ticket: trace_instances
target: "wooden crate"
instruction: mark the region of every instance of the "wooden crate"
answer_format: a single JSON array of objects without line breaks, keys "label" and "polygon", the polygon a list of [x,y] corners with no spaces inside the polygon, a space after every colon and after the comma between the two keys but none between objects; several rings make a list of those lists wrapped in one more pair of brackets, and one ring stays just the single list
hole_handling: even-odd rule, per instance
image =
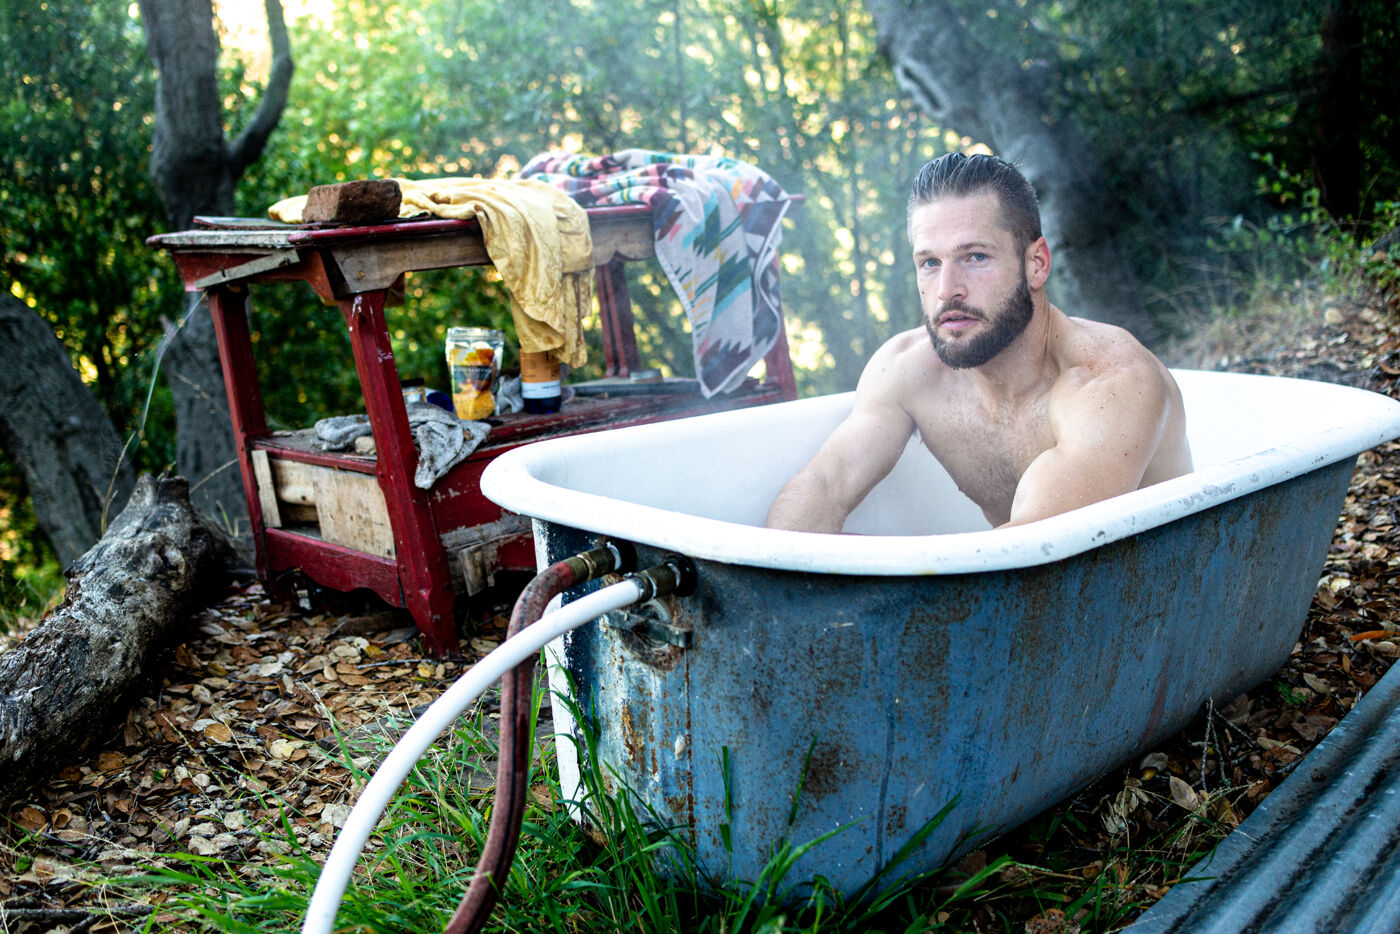
[{"label": "wooden crate", "polygon": [[252,455],[258,495],[266,527],[287,529],[314,535],[323,541],[381,557],[395,558],[396,550],[385,497],[374,475],[299,462],[269,455],[266,450],[254,450]]}]

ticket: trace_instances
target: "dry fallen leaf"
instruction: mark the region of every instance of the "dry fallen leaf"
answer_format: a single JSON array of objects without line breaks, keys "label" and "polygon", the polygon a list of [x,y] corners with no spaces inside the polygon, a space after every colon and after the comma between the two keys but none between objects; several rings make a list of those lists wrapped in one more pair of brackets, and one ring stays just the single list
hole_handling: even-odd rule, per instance
[{"label": "dry fallen leaf", "polygon": [[230,728],[226,725],[218,721],[211,721],[205,725],[203,731],[204,735],[213,741],[220,744],[227,744],[233,742],[233,734]]},{"label": "dry fallen leaf", "polygon": [[48,822],[47,817],[43,811],[31,805],[27,805],[21,809],[15,818],[16,823],[27,831],[34,832],[44,827]]},{"label": "dry fallen leaf", "polygon": [[1200,805],[1199,797],[1193,788],[1186,782],[1173,774],[1168,780],[1170,794],[1174,802],[1183,808],[1194,812]]},{"label": "dry fallen leaf", "polygon": [[1322,694],[1327,694],[1331,693],[1332,689],[1331,685],[1320,677],[1309,672],[1304,672],[1302,677],[1305,683],[1312,689]]},{"label": "dry fallen leaf", "polygon": [[268,748],[273,757],[279,759],[288,759],[304,744],[300,741],[279,738],[271,743]]}]

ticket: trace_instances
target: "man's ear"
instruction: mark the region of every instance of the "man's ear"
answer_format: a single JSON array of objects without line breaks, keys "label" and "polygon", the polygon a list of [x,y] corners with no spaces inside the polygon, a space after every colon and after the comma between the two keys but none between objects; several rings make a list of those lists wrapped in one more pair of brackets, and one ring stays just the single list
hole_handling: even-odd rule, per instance
[{"label": "man's ear", "polygon": [[1041,236],[1027,247],[1024,258],[1026,277],[1029,287],[1037,290],[1043,288],[1049,276],[1052,264],[1050,251],[1045,237]]}]

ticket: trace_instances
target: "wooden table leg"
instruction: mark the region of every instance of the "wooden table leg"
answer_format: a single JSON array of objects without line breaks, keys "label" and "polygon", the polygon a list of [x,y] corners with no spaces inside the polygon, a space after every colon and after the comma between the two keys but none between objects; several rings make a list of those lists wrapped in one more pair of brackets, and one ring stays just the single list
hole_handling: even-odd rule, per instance
[{"label": "wooden table leg", "polygon": [[776,383],[782,389],[782,401],[792,401],[798,398],[788,342],[786,337],[785,322],[780,319],[776,343],[765,357],[765,382]]},{"label": "wooden table leg", "polygon": [[446,555],[430,511],[428,491],[418,489],[413,482],[417,459],[383,310],[385,291],[361,293],[339,303],[348,325],[356,365],[377,450],[377,472],[394,535],[397,563],[404,604],[415,619],[428,652],[436,656],[452,655],[459,649],[453,614],[453,589]]},{"label": "wooden table leg", "polygon": [[635,324],[628,290],[624,265],[621,261],[615,260],[595,268],[595,289],[599,302],[601,330],[606,364],[605,377],[625,377],[639,369],[639,356],[635,340]]},{"label": "wooden table leg", "polygon": [[235,444],[250,521],[250,527],[255,549],[255,566],[260,578],[266,583],[269,577],[264,535],[265,523],[259,500],[251,457],[251,441],[268,433],[252,350],[248,321],[249,290],[246,285],[227,285],[208,289],[206,294],[216,335]]}]

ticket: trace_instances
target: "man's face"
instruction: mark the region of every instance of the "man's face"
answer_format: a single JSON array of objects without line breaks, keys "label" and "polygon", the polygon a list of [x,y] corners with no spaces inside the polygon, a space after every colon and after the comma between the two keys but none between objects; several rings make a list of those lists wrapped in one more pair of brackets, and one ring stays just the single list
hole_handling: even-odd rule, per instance
[{"label": "man's face", "polygon": [[1013,235],[999,224],[999,202],[993,193],[960,198],[946,198],[917,208],[910,214],[909,229],[926,327],[936,353],[945,364],[955,369],[982,366],[1011,344],[1024,330],[1032,318],[1034,309],[1022,252],[1016,249]]}]

